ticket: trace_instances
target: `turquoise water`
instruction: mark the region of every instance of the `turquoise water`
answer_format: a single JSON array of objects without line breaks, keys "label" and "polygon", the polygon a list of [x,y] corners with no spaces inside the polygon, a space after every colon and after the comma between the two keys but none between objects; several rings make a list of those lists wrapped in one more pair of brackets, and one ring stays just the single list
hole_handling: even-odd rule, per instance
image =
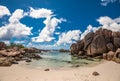
[{"label": "turquoise water", "polygon": [[37,67],[42,68],[61,68],[68,67],[73,68],[79,66],[79,67],[84,66],[95,63],[98,63],[100,61],[96,60],[92,60],[82,59],[78,59],[72,56],[71,56],[69,52],[64,52],[64,53],[53,51],[55,52],[45,52],[42,54],[39,55],[43,58],[41,59],[30,63],[29,66],[35,67],[39,68]]}]

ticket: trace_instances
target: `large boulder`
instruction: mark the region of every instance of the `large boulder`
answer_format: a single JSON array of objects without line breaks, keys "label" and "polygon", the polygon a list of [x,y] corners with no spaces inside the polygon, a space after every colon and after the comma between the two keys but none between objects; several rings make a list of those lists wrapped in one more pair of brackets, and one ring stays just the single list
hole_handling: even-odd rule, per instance
[{"label": "large boulder", "polygon": [[1,50],[0,53],[0,55],[5,56],[11,57],[20,55],[21,53],[18,51],[11,51],[9,52],[5,50]]},{"label": "large boulder", "polygon": [[88,33],[84,38],[84,50],[86,50],[92,41],[94,37],[94,33],[92,32]]},{"label": "large boulder", "polygon": [[120,48],[118,48],[114,56],[114,58],[115,62],[120,63]]},{"label": "large boulder", "polygon": [[79,50],[77,50],[77,44],[75,43],[73,43],[70,48],[70,51],[72,55],[77,54],[78,54]]},{"label": "large boulder", "polygon": [[115,52],[111,51],[110,50],[107,54],[107,60],[110,60],[108,61],[113,60],[114,60],[114,58]]},{"label": "large boulder", "polygon": [[83,50],[84,46],[84,41],[82,40],[78,41],[77,40],[77,44],[76,47],[77,45],[77,50]]},{"label": "large boulder", "polygon": [[88,46],[87,53],[88,55],[97,56],[99,54],[100,54],[104,53],[108,51],[107,49],[105,40],[103,35],[96,35],[93,40],[91,44]]},{"label": "large boulder", "polygon": [[120,32],[113,32],[113,31],[101,28],[100,28],[95,32],[94,33],[92,32],[88,33],[82,40],[78,40],[80,41],[71,45],[71,54],[77,54],[77,56],[91,56],[95,58],[97,57],[98,59],[98,57],[101,58],[108,60],[110,60],[114,61],[118,63],[120,63]]},{"label": "large boulder", "polygon": [[0,59],[0,66],[11,66],[14,61],[14,58],[8,57],[3,57],[1,58]]},{"label": "large boulder", "polygon": [[71,55],[72,54],[75,55],[73,54],[78,54],[81,49],[82,51],[84,47],[84,43],[83,40],[78,41],[77,43],[73,43],[70,48],[71,51]]},{"label": "large boulder", "polygon": [[95,32],[95,35],[103,35],[105,39],[105,41],[106,43],[110,43],[112,40],[112,31],[110,30],[105,29],[101,28]]},{"label": "large boulder", "polygon": [[114,45],[116,49],[119,48],[120,48],[120,38],[116,37],[114,39]]},{"label": "large boulder", "polygon": [[24,48],[23,50],[27,53],[40,53],[41,51],[39,49],[33,48]]}]

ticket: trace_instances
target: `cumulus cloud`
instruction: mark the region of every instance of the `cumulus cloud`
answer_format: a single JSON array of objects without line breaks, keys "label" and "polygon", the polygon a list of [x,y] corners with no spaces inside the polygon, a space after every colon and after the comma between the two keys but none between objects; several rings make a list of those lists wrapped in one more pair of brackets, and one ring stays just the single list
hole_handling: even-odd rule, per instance
[{"label": "cumulus cloud", "polygon": [[53,14],[53,12],[51,10],[43,8],[35,9],[31,7],[30,8],[30,14],[29,12],[30,17],[35,18],[47,18],[52,16]]},{"label": "cumulus cloud", "polygon": [[0,18],[1,18],[5,15],[9,15],[7,16],[11,15],[11,14],[7,7],[5,6],[0,5]]},{"label": "cumulus cloud", "polygon": [[82,39],[90,32],[94,32],[100,27],[93,27],[90,25],[89,25],[86,30],[82,33],[80,39]]},{"label": "cumulus cloud", "polygon": [[13,15],[9,18],[9,22],[12,23],[18,23],[20,19],[24,17],[25,15],[24,16],[24,11],[20,9],[18,9],[14,11],[15,12],[11,14]]},{"label": "cumulus cloud", "polygon": [[0,33],[0,39],[3,40],[9,40],[14,37],[18,37],[30,35],[31,33],[32,26],[31,28],[26,26],[27,25],[25,25],[21,23],[20,22],[19,20],[24,17],[24,13],[23,10],[19,9],[18,9],[16,10],[15,11],[9,19],[9,23],[4,26],[0,27],[0,31],[3,31],[1,32]]},{"label": "cumulus cloud", "polygon": [[73,30],[71,31],[72,30],[69,31],[65,33],[65,32],[60,35],[58,41],[57,40],[56,45],[66,44],[70,44],[77,40],[79,40],[81,31],[79,30]]},{"label": "cumulus cloud", "polygon": [[29,16],[33,18],[47,18],[42,22],[46,25],[45,26],[41,31],[39,34],[39,36],[35,37],[32,38],[32,41],[35,42],[48,42],[53,40],[54,39],[55,39],[53,36],[54,33],[56,28],[57,28],[57,27],[60,22],[61,24],[63,20],[65,23],[66,20],[62,18],[59,19],[55,17],[54,16],[53,12],[50,10],[42,8],[40,9],[35,9],[31,8],[29,15],[30,14]]},{"label": "cumulus cloud", "polygon": [[100,18],[96,20],[103,26],[100,27],[110,30],[117,32],[118,30],[120,33],[120,17],[113,19],[109,18],[111,17],[105,16],[104,17],[100,17]]},{"label": "cumulus cloud", "polygon": [[119,2],[120,4],[120,0],[101,0],[101,4],[102,6],[106,6],[110,3]]}]

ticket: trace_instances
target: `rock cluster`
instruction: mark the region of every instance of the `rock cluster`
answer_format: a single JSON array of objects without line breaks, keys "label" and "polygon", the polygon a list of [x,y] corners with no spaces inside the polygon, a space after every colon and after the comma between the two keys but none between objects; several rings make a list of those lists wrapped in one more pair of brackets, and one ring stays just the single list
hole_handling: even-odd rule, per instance
[{"label": "rock cluster", "polygon": [[18,61],[25,60],[27,63],[28,60],[35,59],[41,59],[41,57],[37,54],[35,53],[39,53],[42,52],[38,49],[34,48],[20,48],[18,47],[6,48],[6,44],[4,42],[0,42],[0,66],[11,66],[13,64],[18,64],[17,60]]},{"label": "rock cluster", "polygon": [[120,32],[113,32],[113,31],[101,28],[99,29],[95,32],[96,33],[92,32],[88,33],[84,38],[85,39],[80,40],[75,43],[72,44],[70,48],[71,50],[71,54],[73,55],[84,56],[84,55],[92,57],[97,57],[99,56],[107,60],[112,60],[116,62],[120,62]]}]

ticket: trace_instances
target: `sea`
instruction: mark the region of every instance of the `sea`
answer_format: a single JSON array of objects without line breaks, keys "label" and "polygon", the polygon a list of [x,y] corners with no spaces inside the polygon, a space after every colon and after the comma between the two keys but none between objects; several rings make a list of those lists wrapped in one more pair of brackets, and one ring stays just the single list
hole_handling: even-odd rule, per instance
[{"label": "sea", "polygon": [[42,58],[43,59],[35,60],[34,61],[29,63],[25,63],[26,65],[26,66],[34,68],[50,68],[54,69],[69,68],[74,68],[87,66],[97,64],[101,62],[101,60],[99,59],[91,59],[93,58],[87,59],[81,59],[77,57],[73,57],[70,53],[71,52],[66,52],[52,51],[48,51],[50,52],[45,52],[39,53]]}]

